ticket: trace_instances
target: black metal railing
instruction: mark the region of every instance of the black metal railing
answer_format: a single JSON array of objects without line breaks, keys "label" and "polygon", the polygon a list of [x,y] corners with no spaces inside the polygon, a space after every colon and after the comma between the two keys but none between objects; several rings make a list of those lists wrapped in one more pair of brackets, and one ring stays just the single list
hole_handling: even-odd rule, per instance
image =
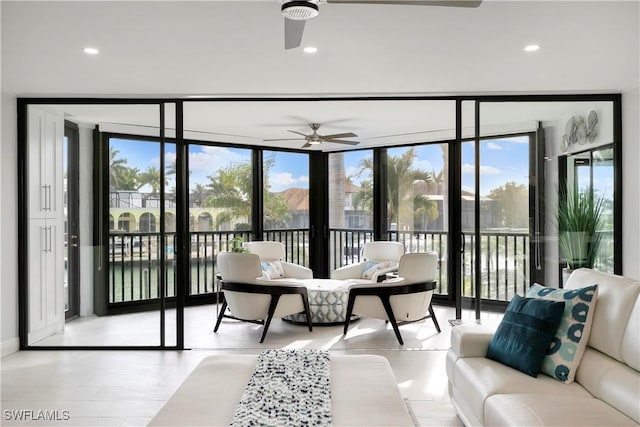
[{"label": "black metal railing", "polygon": [[[117,232],[109,234],[109,303],[114,304],[157,299],[160,294],[161,273],[160,268],[161,251],[160,246],[161,233],[127,233]],[[250,232],[240,232],[211,231],[207,232],[190,232],[190,281],[188,291],[189,295],[203,295],[215,292],[215,281],[217,270],[215,259],[218,252],[231,250],[233,238],[240,237],[245,241],[250,241]],[[270,230],[264,233],[264,240],[282,241],[285,245],[286,253],[285,260],[307,266],[309,265],[308,244],[309,234],[307,229],[288,229],[286,230]],[[176,295],[175,242],[175,235],[171,233],[165,235],[165,297],[172,297]]]},{"label": "black metal railing", "polygon": [[309,251],[309,229],[274,229],[264,231],[263,236],[263,240],[268,241],[277,241],[282,242],[285,246],[285,261],[294,263],[308,267],[310,266]]},{"label": "black metal railing", "polygon": [[[524,295],[528,289],[529,279],[528,265],[529,259],[529,238],[527,233],[507,231],[508,232],[481,232],[482,291],[481,298],[497,301],[509,301],[515,294]],[[448,237],[446,232],[422,231],[414,231],[405,232],[393,231],[389,232],[389,240],[402,242],[407,253],[433,251],[439,254],[436,294],[448,294],[447,275],[447,251]],[[365,242],[373,240],[373,230],[330,229],[331,265],[333,269],[349,264],[362,261],[362,249]],[[475,236],[471,230],[465,234],[465,242],[463,256],[463,297],[475,297]]]},{"label": "black metal railing", "polygon": [[330,266],[331,270],[350,264],[356,263],[362,261],[362,250],[366,242],[373,241],[373,230],[337,229],[329,229],[329,236],[330,258]]},{"label": "black metal railing", "polygon": [[[510,301],[515,294],[524,295],[528,289],[529,283],[529,237],[527,233],[517,232],[481,232],[480,236],[481,258],[480,266],[481,278],[481,298],[493,301]],[[476,275],[475,242],[475,235],[470,231],[465,233],[465,249],[462,256],[463,276],[462,297],[476,297],[475,286]]]},{"label": "black metal railing", "polygon": [[[109,235],[109,303],[113,304],[152,300],[159,297],[160,272],[160,233],[124,233],[117,232]],[[529,283],[529,238],[526,233],[512,232],[481,232],[481,298],[496,301],[509,301],[514,294],[525,294]],[[234,237],[241,237],[247,242],[251,237],[249,232],[208,231],[204,232],[191,232],[189,295],[202,295],[215,293],[215,281],[217,270],[215,259],[218,252],[230,250]],[[445,232],[422,231],[402,232],[389,232],[389,239],[403,243],[407,253],[433,251],[439,253],[437,294],[447,294],[447,251],[448,237]],[[332,269],[362,261],[362,250],[365,243],[373,240],[373,230],[329,229],[330,265]],[[280,229],[264,231],[263,240],[279,241],[285,244],[285,260],[309,267],[309,229]],[[463,257],[463,283],[462,296],[475,298],[475,236],[471,233],[466,233]],[[176,295],[175,244],[175,234],[166,234],[164,245],[166,296],[171,297]]]}]

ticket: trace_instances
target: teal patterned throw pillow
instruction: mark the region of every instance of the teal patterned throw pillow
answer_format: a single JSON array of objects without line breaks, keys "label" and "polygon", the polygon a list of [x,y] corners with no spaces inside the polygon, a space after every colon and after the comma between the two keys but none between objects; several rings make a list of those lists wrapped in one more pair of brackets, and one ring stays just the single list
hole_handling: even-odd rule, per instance
[{"label": "teal patterned throw pillow", "polygon": [[589,339],[598,291],[598,285],[593,285],[577,289],[561,289],[544,287],[538,284],[533,284],[527,294],[527,297],[541,298],[548,300],[565,302],[565,308],[562,319],[555,336],[550,345],[541,367],[541,372],[568,384],[574,381],[575,375],[583,356]]}]

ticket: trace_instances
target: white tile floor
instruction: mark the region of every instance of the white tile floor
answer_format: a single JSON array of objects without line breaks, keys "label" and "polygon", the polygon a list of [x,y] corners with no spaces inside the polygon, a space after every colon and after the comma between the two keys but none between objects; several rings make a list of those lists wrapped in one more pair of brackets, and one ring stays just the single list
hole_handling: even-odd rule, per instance
[{"label": "white tile floor", "polygon": [[[448,400],[445,355],[449,346],[450,328],[447,320],[455,316],[452,308],[434,307],[443,332],[438,335],[430,320],[403,326],[401,331],[405,340],[405,346],[398,345],[392,330],[380,320],[364,319],[354,323],[346,337],[342,337],[342,326],[316,327],[310,334],[305,327],[275,319],[263,345],[258,343],[260,326],[229,320],[223,322],[217,334],[212,333],[215,309],[211,306],[192,307],[185,311],[185,344],[193,350],[174,351],[23,351],[1,359],[1,425],[74,426],[145,426],[200,361],[210,355],[220,353],[256,353],[267,348],[324,348],[339,354],[377,354],[385,356],[390,362],[403,395],[421,426],[462,426]],[[134,315],[117,316],[69,323],[64,332],[48,340],[46,344],[130,344],[150,341],[149,319],[157,319],[157,313],[143,313]],[[18,416],[37,418],[40,410],[63,419],[58,421],[28,420],[14,420]],[[500,316],[482,313],[489,323],[499,321]],[[465,311],[464,318],[471,319],[473,314]],[[128,341],[138,336],[139,341]]]}]

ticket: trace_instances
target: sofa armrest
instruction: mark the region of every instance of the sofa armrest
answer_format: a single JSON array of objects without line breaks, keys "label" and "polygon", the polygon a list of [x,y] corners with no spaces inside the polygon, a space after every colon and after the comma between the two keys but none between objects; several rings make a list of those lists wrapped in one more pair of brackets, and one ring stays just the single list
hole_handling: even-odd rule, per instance
[{"label": "sofa armrest", "polygon": [[312,270],[306,267],[296,264],[288,262],[281,261],[285,275],[285,278],[306,279],[313,279],[313,274]]},{"label": "sofa armrest", "polygon": [[333,279],[340,280],[353,279],[360,278],[364,267],[364,263],[360,263],[352,264],[348,265],[338,268],[332,272],[331,277]]},{"label": "sofa armrest", "polygon": [[451,337],[451,349],[456,353],[458,357],[485,357],[486,355],[489,343],[495,331],[495,328],[481,325],[470,324],[468,325],[460,325],[452,328]]}]

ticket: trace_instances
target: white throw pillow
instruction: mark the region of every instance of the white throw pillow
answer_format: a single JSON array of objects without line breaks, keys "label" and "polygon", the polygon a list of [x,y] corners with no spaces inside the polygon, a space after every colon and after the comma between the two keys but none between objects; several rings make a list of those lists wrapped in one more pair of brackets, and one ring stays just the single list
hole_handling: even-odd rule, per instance
[{"label": "white throw pillow", "polygon": [[565,302],[565,308],[562,319],[541,366],[541,372],[567,384],[574,381],[575,375],[583,356],[589,339],[598,293],[598,285],[593,285],[577,289],[560,289],[544,287],[538,284],[533,284],[527,293],[527,297],[531,297]]},{"label": "white throw pillow", "polygon": [[387,269],[391,266],[391,262],[377,262],[369,261],[365,264],[361,277],[363,279],[371,280],[375,274],[383,270]]},{"label": "white throw pillow", "polygon": [[285,276],[284,270],[282,265],[280,261],[273,261],[269,262],[261,262],[261,267],[263,272],[263,276],[269,279],[273,279],[284,278]]}]

